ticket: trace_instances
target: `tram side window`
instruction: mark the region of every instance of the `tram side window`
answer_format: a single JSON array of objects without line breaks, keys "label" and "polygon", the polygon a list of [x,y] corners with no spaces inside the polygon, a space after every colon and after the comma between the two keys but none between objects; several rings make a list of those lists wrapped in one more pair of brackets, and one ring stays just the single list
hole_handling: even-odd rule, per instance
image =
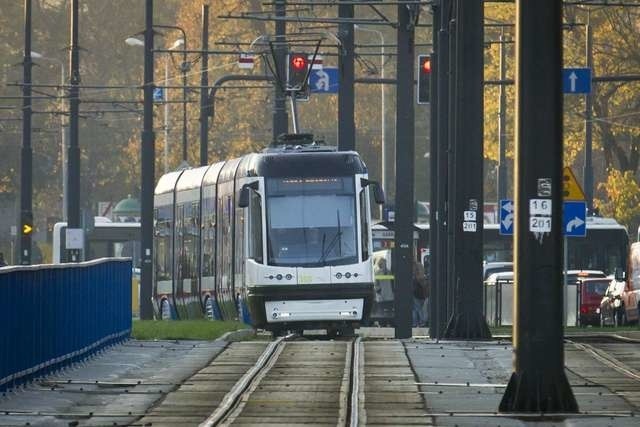
[{"label": "tram side window", "polygon": [[368,237],[369,223],[367,213],[367,203],[366,190],[364,189],[360,191],[359,199],[360,197],[360,212],[361,234],[362,261],[366,261],[369,257]]},{"label": "tram side window", "polygon": [[263,262],[262,233],[262,200],[260,194],[252,191],[250,202],[250,221],[250,234],[249,238],[251,251],[249,256],[257,262],[262,263]]},{"label": "tram side window", "polygon": [[207,186],[204,190],[204,194],[202,210],[202,267],[202,276],[206,277],[213,276],[214,257],[216,209],[215,202],[215,186]]},{"label": "tram side window", "polygon": [[162,206],[156,210],[155,248],[156,268],[156,276],[157,280],[170,280],[171,278],[171,232],[171,224],[170,207]]}]

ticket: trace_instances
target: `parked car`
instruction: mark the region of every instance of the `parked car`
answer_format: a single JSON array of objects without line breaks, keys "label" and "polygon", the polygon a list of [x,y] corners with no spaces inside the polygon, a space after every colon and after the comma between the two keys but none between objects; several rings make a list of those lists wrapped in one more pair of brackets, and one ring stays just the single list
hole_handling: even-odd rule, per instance
[{"label": "parked car", "polygon": [[610,284],[610,278],[605,278],[582,277],[577,280],[580,294],[579,307],[579,322],[580,326],[592,325],[597,326],[601,324],[601,302]]}]

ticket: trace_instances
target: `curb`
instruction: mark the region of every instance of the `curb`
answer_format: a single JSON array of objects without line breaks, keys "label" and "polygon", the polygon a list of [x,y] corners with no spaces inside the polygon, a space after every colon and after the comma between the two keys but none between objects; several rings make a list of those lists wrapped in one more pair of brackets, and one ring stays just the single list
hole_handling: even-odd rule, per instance
[{"label": "curb", "polygon": [[239,329],[241,330],[231,331],[224,334],[214,341],[223,341],[230,342],[241,341],[256,335],[256,331],[253,329]]}]

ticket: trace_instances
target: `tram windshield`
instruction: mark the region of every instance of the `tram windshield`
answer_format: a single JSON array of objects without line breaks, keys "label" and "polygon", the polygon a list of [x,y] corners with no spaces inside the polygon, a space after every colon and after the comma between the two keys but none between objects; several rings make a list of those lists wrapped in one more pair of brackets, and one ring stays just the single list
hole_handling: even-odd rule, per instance
[{"label": "tram windshield", "polygon": [[356,215],[354,177],[317,177],[315,178],[269,178],[266,183],[267,199],[266,213],[267,219],[268,264],[280,266],[307,266],[342,265],[358,262],[356,231]]}]

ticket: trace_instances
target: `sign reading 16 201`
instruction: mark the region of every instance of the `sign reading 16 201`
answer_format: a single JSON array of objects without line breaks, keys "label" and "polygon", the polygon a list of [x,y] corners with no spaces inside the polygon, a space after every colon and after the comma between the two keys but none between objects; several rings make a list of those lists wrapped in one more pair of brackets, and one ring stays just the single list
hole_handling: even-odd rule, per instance
[{"label": "sign reading 16 201", "polygon": [[552,218],[551,220],[552,208],[552,199],[529,199],[529,231],[536,233],[546,233],[551,232]]}]

